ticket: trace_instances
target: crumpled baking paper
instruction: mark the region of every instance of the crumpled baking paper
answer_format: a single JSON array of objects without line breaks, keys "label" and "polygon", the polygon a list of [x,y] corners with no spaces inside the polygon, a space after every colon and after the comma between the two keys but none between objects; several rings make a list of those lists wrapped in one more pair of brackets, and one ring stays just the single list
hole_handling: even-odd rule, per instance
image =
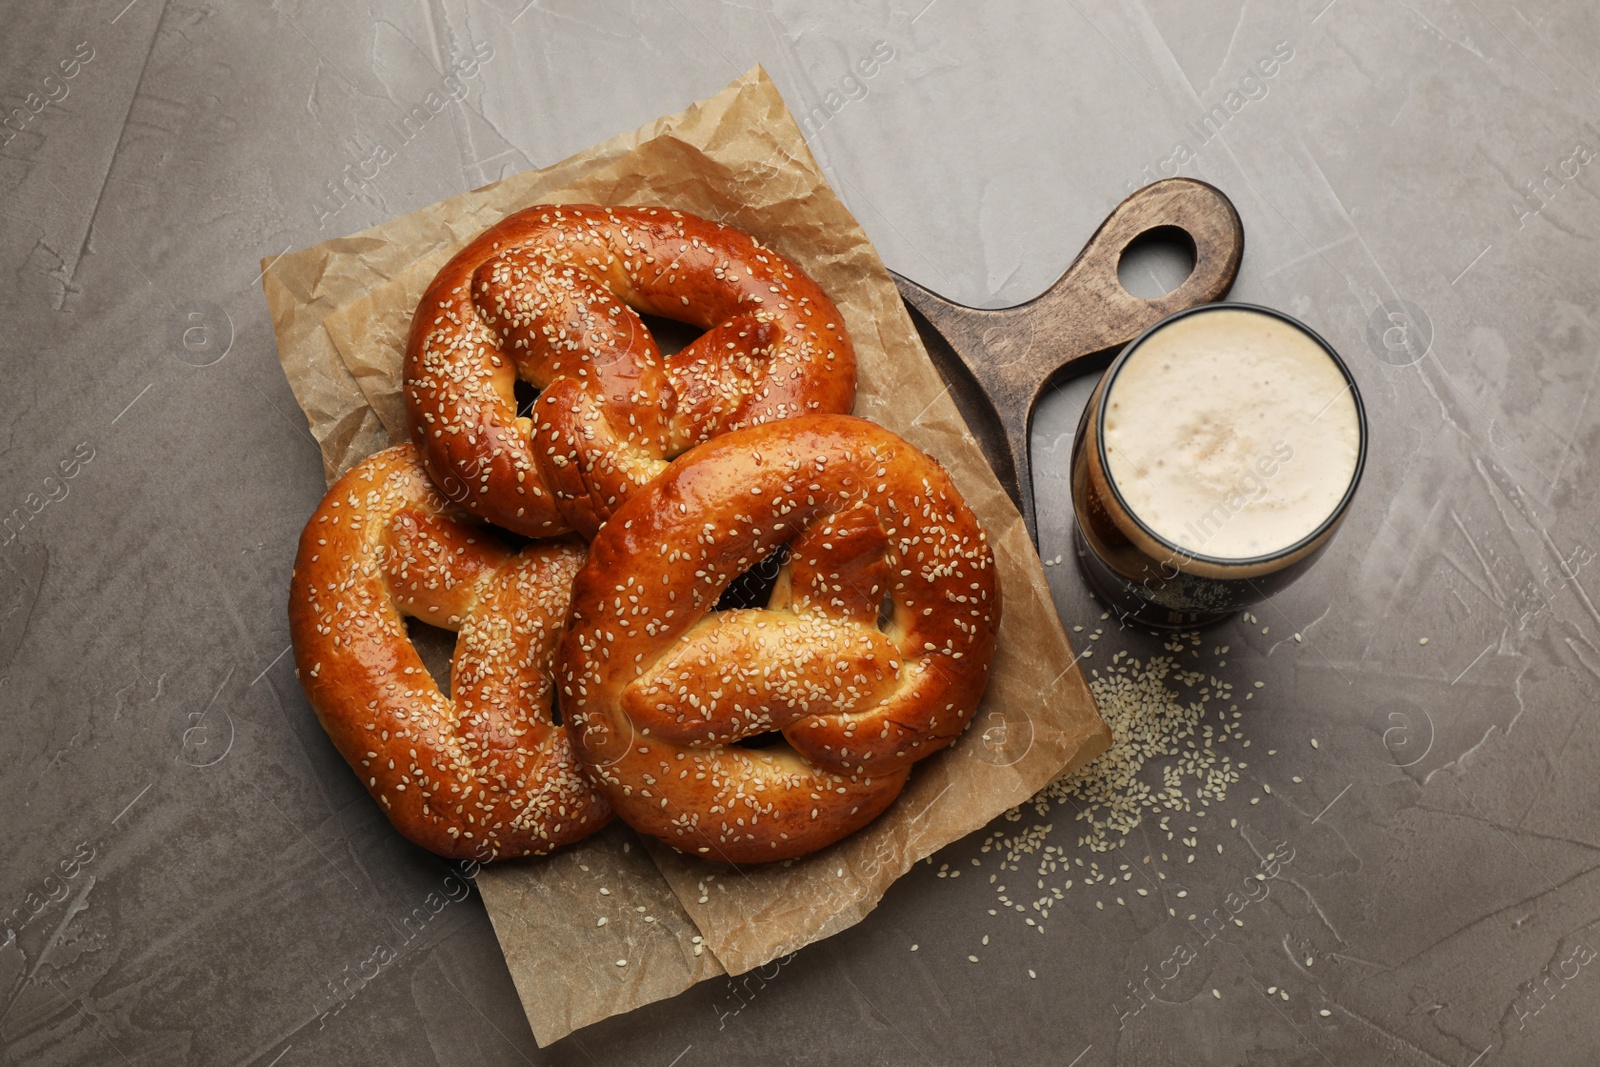
[{"label": "crumpled baking paper", "polygon": [[826,850],[798,860],[740,869],[715,865],[639,839],[620,823],[554,856],[482,867],[478,885],[537,1041],[544,1046],[578,1028],[680,992],[708,976],[744,973],[859,922],[912,864],[980,827],[1105,750],[1111,743],[1052,603],[1044,572],[1017,511],[985,462],[915,333],[891,278],[866,236],[828,184],[774,85],[759,66],[706,100],[539,171],[522,173],[355,234],[263,262],[263,283],[286,375],[322,449],[329,482],[366,456],[406,436],[400,392],[402,356],[413,308],[436,271],[477,233],[512,212],[539,202],[664,206],[705,216],[749,232],[797,262],[831,295],[844,317],[859,356],[857,413],[892,429],[943,463],[991,536],[1002,586],[1003,614],[991,682],[969,730],[953,747],[918,764],[903,795],[877,822]]}]

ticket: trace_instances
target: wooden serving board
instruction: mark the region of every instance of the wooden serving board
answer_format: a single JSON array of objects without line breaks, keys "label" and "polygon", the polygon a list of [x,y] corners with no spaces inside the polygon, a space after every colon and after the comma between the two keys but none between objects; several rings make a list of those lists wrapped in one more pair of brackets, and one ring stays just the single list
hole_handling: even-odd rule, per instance
[{"label": "wooden serving board", "polygon": [[[1244,248],[1241,219],[1227,197],[1213,186],[1195,179],[1173,178],[1152,183],[1129,196],[1111,212],[1063,275],[1036,299],[1005,309],[978,309],[956,304],[895,273],[894,279],[927,348],[994,471],[1019,508],[1036,545],[1038,540],[1029,457],[1029,431],[1033,409],[1046,386],[1058,376],[1102,369],[1117,351],[1168,314],[1225,297],[1237,276]],[[1121,284],[1117,270],[1125,250],[1140,238],[1164,230],[1177,231],[1194,245],[1194,268],[1175,290],[1154,300],[1133,296]]]}]

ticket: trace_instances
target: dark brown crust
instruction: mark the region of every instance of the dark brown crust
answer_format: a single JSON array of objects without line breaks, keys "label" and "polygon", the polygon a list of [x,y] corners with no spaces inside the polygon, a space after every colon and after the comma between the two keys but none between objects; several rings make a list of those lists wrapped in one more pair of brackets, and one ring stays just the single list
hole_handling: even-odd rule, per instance
[{"label": "dark brown crust", "polygon": [[[579,754],[621,817],[635,828],[689,853],[739,864],[790,858],[835,842],[875,818],[899,794],[914,762],[948,745],[964,730],[986,686],[1000,612],[995,566],[983,531],[940,465],[892,433],[863,419],[833,415],[795,418],[723,435],[693,450],[619,509],[598,535],[574,583],[573,612],[557,665],[567,726]],[[785,543],[791,550],[767,609],[710,613],[727,583]],[[788,743],[752,750],[729,742],[779,729]],[[878,614],[887,594],[892,616],[880,630]]]},{"label": "dark brown crust", "polygon": [[[329,737],[400,832],[416,844],[448,858],[488,860],[543,853],[586,836],[609,820],[609,808],[578,765],[565,732],[551,721],[551,662],[567,616],[571,578],[584,557],[582,548],[567,541],[536,543],[516,553],[441,496],[426,476],[411,444],[380,451],[350,471],[332,487],[302,533],[290,591],[289,616],[298,678]],[[458,632],[451,699],[441,693],[407,636],[403,614]]]},{"label": "dark brown crust", "polygon": [[[516,212],[482,234],[444,266],[421,301],[410,330],[403,388],[412,438],[445,495],[490,522],[529,536],[548,536],[576,528],[588,538],[630,494],[665,468],[671,458],[718,433],[805,413],[849,412],[855,397],[855,357],[837,308],[796,265],[747,235],[701,218],[667,209],[542,205]],[[663,359],[637,311],[680,320],[709,331],[681,352]],[[529,418],[517,418],[513,386],[517,375],[543,391]]]}]

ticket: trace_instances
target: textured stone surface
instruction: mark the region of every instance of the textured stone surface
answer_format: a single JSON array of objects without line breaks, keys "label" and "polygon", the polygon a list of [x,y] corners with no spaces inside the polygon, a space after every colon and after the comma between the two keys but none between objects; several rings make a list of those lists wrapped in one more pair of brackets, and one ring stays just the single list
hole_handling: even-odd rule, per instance
[{"label": "textured stone surface", "polygon": [[[0,98],[16,131],[0,149],[0,515],[0,905],[18,935],[0,950],[0,1061],[21,1064],[730,1064],[1593,1063],[1600,975],[1585,962],[1600,945],[1600,734],[1591,711],[1600,671],[1600,613],[1590,595],[1595,529],[1596,162],[1600,160],[1600,14],[1579,0],[1387,3],[976,5],[567,4],[479,0],[373,6],[100,1],[72,6],[11,4],[0,39]],[[1103,910],[1074,888],[1040,933],[994,908],[981,834],[938,859],[972,873],[956,881],[919,866],[864,923],[747,982],[717,981],[539,1050],[532,1041],[481,906],[438,862],[393,835],[318,729],[291,674],[284,604],[295,535],[322,493],[320,460],[278,366],[258,279],[259,258],[339,235],[580,148],[709,94],[758,61],[774,75],[836,186],[895,269],[960,302],[1003,307],[1043,290],[1126,190],[1168,172],[1202,177],[1229,192],[1244,219],[1248,249],[1235,295],[1300,315],[1347,355],[1363,388],[1374,430],[1368,477],[1346,526],[1319,567],[1270,606],[1205,638],[1232,647],[1218,676],[1257,696],[1242,706],[1253,774],[1207,821],[1241,823],[1183,872],[1189,900],[1220,901],[1256,869],[1251,842],[1285,840],[1295,851],[1270,895],[1135,1013],[1127,986],[1162,966],[1187,928],[1153,896]],[[1085,384],[1068,384],[1039,413],[1034,441],[1044,555],[1070,554],[1065,459]],[[395,125],[478,46],[465,97],[399,133]],[[1071,566],[1050,570],[1068,625],[1099,619]],[[1094,644],[1097,661],[1160,642],[1114,629]],[[1167,847],[1148,822],[1123,849],[1134,860]],[[1054,840],[1079,855],[1060,811]],[[1247,70],[1279,52],[1272,78]]]}]

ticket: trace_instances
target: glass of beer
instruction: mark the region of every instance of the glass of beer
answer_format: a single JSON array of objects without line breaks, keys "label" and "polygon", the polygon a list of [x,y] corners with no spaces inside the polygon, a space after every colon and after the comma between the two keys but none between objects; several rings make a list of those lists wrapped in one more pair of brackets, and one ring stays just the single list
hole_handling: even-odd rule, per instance
[{"label": "glass of beer", "polygon": [[1082,417],[1072,451],[1072,485],[1078,560],[1087,582],[1118,617],[1157,629],[1182,630],[1212,625],[1282,589],[1302,573],[1328,544],[1353,498],[1366,460],[1367,428],[1363,404],[1350,370],[1330,345],[1311,329],[1282,312],[1243,303],[1218,303],[1178,312],[1152,326],[1127,346],[1104,373]]}]

